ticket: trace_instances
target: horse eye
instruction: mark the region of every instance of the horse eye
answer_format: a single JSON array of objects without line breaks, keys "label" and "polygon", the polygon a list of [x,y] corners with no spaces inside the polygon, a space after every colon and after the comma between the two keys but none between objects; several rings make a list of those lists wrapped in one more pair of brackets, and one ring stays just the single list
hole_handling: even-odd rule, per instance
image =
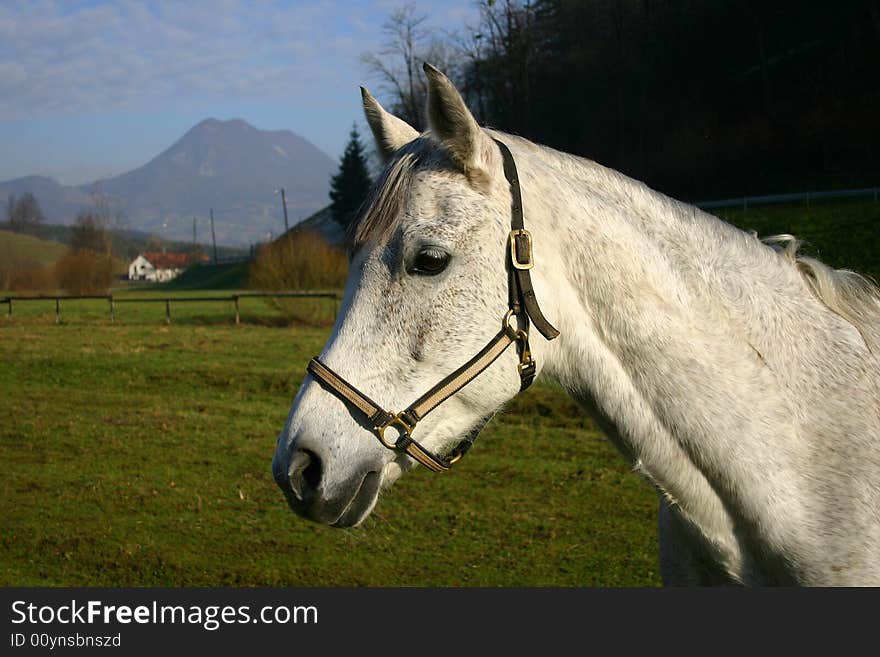
[{"label": "horse eye", "polygon": [[439,249],[432,247],[427,247],[418,252],[410,266],[409,271],[411,273],[423,275],[435,275],[440,273],[447,267],[449,260],[449,255]]}]

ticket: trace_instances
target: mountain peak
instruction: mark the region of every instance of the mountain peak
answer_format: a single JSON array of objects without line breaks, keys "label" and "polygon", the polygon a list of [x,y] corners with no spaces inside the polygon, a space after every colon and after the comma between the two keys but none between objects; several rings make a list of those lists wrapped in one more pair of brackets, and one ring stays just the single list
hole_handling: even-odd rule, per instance
[{"label": "mountain peak", "polygon": [[244,128],[253,130],[257,130],[256,128],[242,118],[222,119],[218,119],[213,117],[209,117],[204,119],[194,126],[190,131],[202,128],[209,128],[213,129],[220,128]]},{"label": "mountain peak", "polygon": [[[336,168],[335,161],[307,140],[289,130],[260,130],[241,118],[223,120],[211,117],[199,122],[167,149],[139,168],[101,181],[101,192],[118,200],[128,222],[133,229],[159,233],[165,238],[192,239],[193,217],[202,225],[213,208],[218,243],[241,245],[265,240],[269,233],[277,235],[285,229],[280,200],[273,192],[280,187],[285,189],[290,222],[294,224],[327,204],[330,179]],[[51,222],[71,223],[78,212],[88,207],[90,186],[62,187],[46,179],[31,178],[0,184],[0,192],[19,194],[32,188]]]}]

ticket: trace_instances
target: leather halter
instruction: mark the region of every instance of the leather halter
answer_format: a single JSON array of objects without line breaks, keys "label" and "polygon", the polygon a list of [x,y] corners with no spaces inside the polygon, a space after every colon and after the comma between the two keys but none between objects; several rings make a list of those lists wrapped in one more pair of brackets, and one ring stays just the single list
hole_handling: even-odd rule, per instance
[{"label": "leather halter", "polygon": [[[429,469],[436,472],[446,471],[470,449],[473,439],[464,439],[447,458],[433,453],[412,438],[412,432],[421,419],[483,372],[513,343],[517,343],[519,358],[518,372],[521,380],[520,392],[532,384],[536,374],[536,365],[529,348],[529,319],[547,340],[552,340],[560,334],[542,314],[536,299],[529,272],[534,265],[531,234],[524,228],[522,198],[514,158],[504,142],[495,139],[503,158],[503,169],[511,191],[511,228],[507,253],[507,262],[509,273],[509,307],[501,322],[501,330],[472,358],[416,400],[405,411],[394,413],[385,410],[340,376],[316,357],[311,360],[306,369],[312,376],[337,397],[355,407],[369,420],[379,440],[386,448],[404,452]],[[394,427],[400,433],[396,439],[390,441],[385,434],[388,427]],[[515,315],[520,321],[521,328],[513,328],[511,320]]]}]

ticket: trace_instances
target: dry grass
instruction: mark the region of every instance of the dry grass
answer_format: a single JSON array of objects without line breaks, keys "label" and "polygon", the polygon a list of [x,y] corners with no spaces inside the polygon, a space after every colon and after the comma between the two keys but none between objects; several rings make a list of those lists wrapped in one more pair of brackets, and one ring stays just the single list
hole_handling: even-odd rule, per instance
[{"label": "dry grass", "polygon": [[27,293],[41,293],[62,291],[72,294],[83,294],[106,293],[113,282],[115,275],[124,274],[127,264],[106,251],[99,254],[92,251],[74,250],[59,243],[24,234],[0,231],[0,291]]},{"label": "dry grass", "polygon": [[[260,249],[250,269],[249,282],[251,287],[267,291],[294,290],[334,290],[344,287],[348,266],[347,257],[342,250],[331,245],[319,234],[306,232],[293,232]],[[301,320],[308,319],[302,316],[302,302],[283,299],[273,299],[271,303],[289,319]]]},{"label": "dry grass", "polygon": [[270,244],[262,247],[259,251],[250,273],[250,281],[253,287],[268,290],[298,290],[337,288],[344,286],[347,270],[347,258],[341,250],[328,244],[318,233],[294,233],[282,237]]},{"label": "dry grass", "polygon": [[0,263],[12,255],[22,257],[41,266],[51,265],[65,253],[67,247],[59,242],[22,233],[17,233],[0,229]]},{"label": "dry grass", "polygon": [[64,245],[26,235],[0,230],[0,290],[17,292],[30,291],[45,291],[54,289],[55,283],[53,264],[64,252]]},{"label": "dry grass", "polygon": [[111,254],[97,254],[91,251],[81,250],[71,250],[57,261],[54,268],[55,279],[59,288],[72,295],[93,294],[102,294],[108,291],[113,281],[114,263]]},{"label": "dry grass", "polygon": [[52,266],[44,266],[25,256],[13,256],[0,259],[0,290],[16,292],[29,291],[46,291],[54,289],[55,283],[54,270]]}]

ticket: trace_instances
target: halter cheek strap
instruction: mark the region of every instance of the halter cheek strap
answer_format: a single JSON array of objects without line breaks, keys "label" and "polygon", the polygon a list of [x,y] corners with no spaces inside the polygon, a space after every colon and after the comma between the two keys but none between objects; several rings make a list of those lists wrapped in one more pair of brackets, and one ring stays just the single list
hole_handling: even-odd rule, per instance
[{"label": "halter cheek strap", "polygon": [[525,317],[530,319],[546,339],[551,340],[559,335],[559,331],[553,327],[543,314],[538,304],[529,271],[534,267],[532,238],[530,232],[524,228],[524,218],[522,198],[515,162],[509,149],[503,142],[494,139],[502,154],[504,174],[508,181],[511,193],[511,230],[509,240],[509,305],[514,315],[521,315],[525,310]]},{"label": "halter cheek strap", "polygon": [[[495,139],[502,155],[504,172],[509,184],[511,193],[511,228],[508,245],[507,262],[509,273],[509,307],[502,321],[501,330],[472,358],[438,383],[401,412],[393,413],[385,410],[315,357],[309,362],[307,370],[315,379],[336,396],[359,410],[372,425],[380,442],[387,448],[404,452],[429,469],[436,472],[446,471],[465,454],[472,442],[467,440],[456,446],[448,457],[437,456],[411,437],[417,423],[436,407],[461,389],[485,370],[513,343],[517,343],[519,356],[518,372],[521,382],[520,391],[525,390],[535,380],[536,364],[531,354],[528,330],[530,320],[546,339],[551,340],[560,335],[542,313],[536,298],[530,276],[534,264],[531,234],[524,227],[522,200],[514,158],[504,142]],[[398,436],[393,441],[386,437],[386,431],[392,427],[398,431]],[[515,328],[510,324],[513,316],[520,318],[520,328]]]},{"label": "halter cheek strap", "polygon": [[[393,413],[384,409],[315,357],[309,363],[307,369],[310,374],[338,397],[348,402],[360,411],[372,425],[380,442],[387,448],[403,451],[423,465],[436,472],[446,471],[465,454],[471,443],[467,441],[460,443],[447,458],[436,455],[412,438],[412,433],[417,423],[431,411],[466,385],[491,365],[512,343],[521,339],[519,332],[509,327],[504,328],[475,356],[412,403],[403,412]],[[534,362],[529,354],[529,368],[520,367],[521,390],[527,388],[534,378]],[[398,429],[398,437],[392,441],[385,433],[390,428]]]}]

